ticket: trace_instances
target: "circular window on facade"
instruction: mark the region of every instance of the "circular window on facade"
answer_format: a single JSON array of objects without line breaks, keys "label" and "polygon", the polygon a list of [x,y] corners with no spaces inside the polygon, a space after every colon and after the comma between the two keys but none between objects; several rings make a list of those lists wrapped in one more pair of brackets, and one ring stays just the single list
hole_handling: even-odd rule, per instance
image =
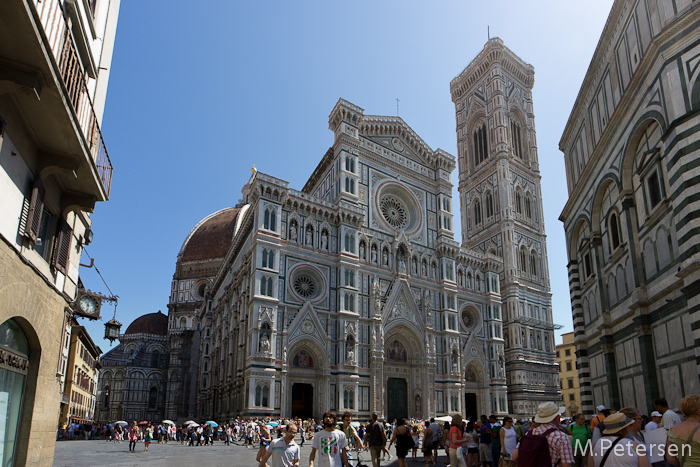
[{"label": "circular window on facade", "polygon": [[461,315],[462,323],[467,330],[474,332],[479,328],[480,324],[480,319],[479,314],[477,310],[471,307],[467,307],[462,310]]},{"label": "circular window on facade", "polygon": [[315,301],[321,298],[324,294],[326,281],[322,273],[316,269],[307,265],[301,265],[291,270],[290,275],[289,283],[292,295],[301,301]]},{"label": "circular window on facade", "polygon": [[375,197],[376,203],[376,209],[379,214],[379,218],[390,228],[397,231],[404,231],[409,234],[415,233],[421,228],[422,220],[421,209],[417,199],[410,191],[400,184],[395,182],[385,182],[379,186]]},{"label": "circular window on facade", "polygon": [[307,274],[299,274],[294,280],[293,287],[296,294],[303,298],[308,299],[316,294],[316,282]]},{"label": "circular window on facade", "polygon": [[380,206],[381,212],[387,222],[394,228],[398,230],[405,228],[408,223],[408,216],[406,207],[401,201],[401,200],[391,195],[385,195],[380,201]]}]

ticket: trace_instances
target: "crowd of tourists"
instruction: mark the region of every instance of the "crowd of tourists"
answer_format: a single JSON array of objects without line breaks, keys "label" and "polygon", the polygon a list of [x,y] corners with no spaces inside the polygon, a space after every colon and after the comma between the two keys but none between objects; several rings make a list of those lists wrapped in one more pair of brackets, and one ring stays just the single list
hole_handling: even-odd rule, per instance
[{"label": "crowd of tourists", "polygon": [[153,424],[146,422],[127,424],[123,422],[101,426],[68,425],[59,428],[59,439],[103,439],[113,442],[129,441],[129,451],[133,452],[137,441],[143,441],[147,451],[150,443],[178,442],[190,446],[207,446],[219,441],[228,445],[233,443],[258,450],[256,460],[260,467],[290,467],[300,465],[300,447],[308,441],[311,445],[308,466],[341,467],[358,464],[359,453],[368,451],[373,467],[380,467],[382,461],[392,459],[392,446],[400,467],[407,467],[407,458],[431,467],[437,466],[439,455],[444,454],[447,466],[458,467],[664,467],[670,465],[685,467],[700,467],[700,395],[691,395],[681,399],[679,410],[672,410],[665,399],[657,399],[654,404],[655,410],[647,415],[632,407],[611,410],[602,405],[597,407],[597,414],[589,419],[582,413],[569,418],[561,417],[565,409],[552,402],[540,404],[537,415],[530,420],[482,415],[479,420],[463,420],[461,415],[424,420],[400,419],[388,423],[378,419],[376,412],[366,424],[354,420],[352,412],[344,412],[339,421],[333,412],[324,413],[319,423],[312,419],[237,418],[220,426],[212,421],[201,425],[191,421],[179,426],[172,423]]}]

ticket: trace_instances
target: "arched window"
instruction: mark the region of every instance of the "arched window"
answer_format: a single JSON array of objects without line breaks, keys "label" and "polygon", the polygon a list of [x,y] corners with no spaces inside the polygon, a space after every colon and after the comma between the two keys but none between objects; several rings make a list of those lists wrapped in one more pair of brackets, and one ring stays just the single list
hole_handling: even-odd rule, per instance
[{"label": "arched window", "polygon": [[345,409],[348,409],[353,410],[354,408],[354,391],[351,389],[347,389],[347,387],[344,391],[344,396],[343,400],[344,404],[343,404]]},{"label": "arched window", "polygon": [[149,400],[148,405],[149,409],[154,409],[156,408],[158,392],[157,388],[155,386],[150,388],[149,395]]},{"label": "arched window", "polygon": [[473,143],[474,165],[476,167],[488,157],[488,141],[486,123],[484,122],[479,125],[476,129],[473,134]]},{"label": "arched window", "polygon": [[520,263],[521,271],[523,272],[527,272],[527,265],[526,258],[526,254],[524,249],[521,249],[520,254]]},{"label": "arched window", "polygon": [[474,220],[475,226],[481,224],[482,219],[481,206],[480,202],[481,201],[477,200],[474,203]]},{"label": "arched window", "polygon": [[522,214],[523,211],[522,206],[522,199],[521,195],[519,191],[516,191],[515,199],[516,209],[517,214]]},{"label": "arched window", "polygon": [[264,219],[263,228],[270,230],[276,230],[276,214],[275,209],[271,208],[265,208],[264,215]]},{"label": "arched window", "polygon": [[354,287],[355,286],[354,282],[354,278],[355,276],[354,271],[347,269],[345,271],[345,285],[350,287]]},{"label": "arched window", "polygon": [[611,246],[612,246],[611,250],[614,250],[618,248],[620,244],[620,238],[619,227],[617,217],[615,213],[611,213],[609,220],[609,227]]},{"label": "arched window", "polygon": [[530,197],[528,196],[525,201],[525,214],[528,219],[532,219],[532,201]]},{"label": "arched window", "polygon": [[354,234],[348,231],[346,231],[345,236],[345,251],[352,252],[350,253],[355,253],[355,249],[354,247],[355,241]]},{"label": "arched window", "polygon": [[354,312],[354,298],[353,294],[347,293],[345,293],[344,298],[344,310],[352,312]]},{"label": "arched window", "polygon": [[260,283],[260,295],[270,296],[271,297],[273,296],[272,279],[271,277],[261,276]]},{"label": "arched window", "polygon": [[485,202],[486,218],[488,219],[492,217],[494,213],[493,200],[492,196],[490,192],[488,192],[485,197]]},{"label": "arched window", "polygon": [[530,272],[534,277],[535,275],[536,277],[538,268],[537,267],[537,256],[534,250],[531,254],[530,261]]},{"label": "arched window", "polygon": [[516,120],[512,119],[511,122],[511,143],[513,150],[514,154],[521,159],[524,159],[524,154],[523,150],[521,129],[519,124]]}]

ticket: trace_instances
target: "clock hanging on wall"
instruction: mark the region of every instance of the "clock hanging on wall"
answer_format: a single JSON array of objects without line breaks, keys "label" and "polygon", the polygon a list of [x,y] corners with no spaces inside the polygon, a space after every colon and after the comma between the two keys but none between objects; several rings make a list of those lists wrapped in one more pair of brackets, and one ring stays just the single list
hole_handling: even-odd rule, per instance
[{"label": "clock hanging on wall", "polygon": [[79,289],[77,298],[72,307],[75,314],[91,319],[99,319],[103,298],[100,294],[88,291],[84,289]]}]

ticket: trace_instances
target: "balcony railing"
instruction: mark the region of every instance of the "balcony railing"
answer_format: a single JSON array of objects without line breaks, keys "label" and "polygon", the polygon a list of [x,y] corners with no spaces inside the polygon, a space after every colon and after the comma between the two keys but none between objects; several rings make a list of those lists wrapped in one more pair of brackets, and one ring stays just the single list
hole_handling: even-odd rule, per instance
[{"label": "balcony railing", "polygon": [[111,190],[112,167],[88,90],[85,78],[86,73],[83,67],[64,12],[60,0],[34,0],[34,5],[43,27],[50,48],[58,65],[68,99],[72,106],[77,121],[82,131],[85,142],[96,166],[97,172],[108,198]]}]

